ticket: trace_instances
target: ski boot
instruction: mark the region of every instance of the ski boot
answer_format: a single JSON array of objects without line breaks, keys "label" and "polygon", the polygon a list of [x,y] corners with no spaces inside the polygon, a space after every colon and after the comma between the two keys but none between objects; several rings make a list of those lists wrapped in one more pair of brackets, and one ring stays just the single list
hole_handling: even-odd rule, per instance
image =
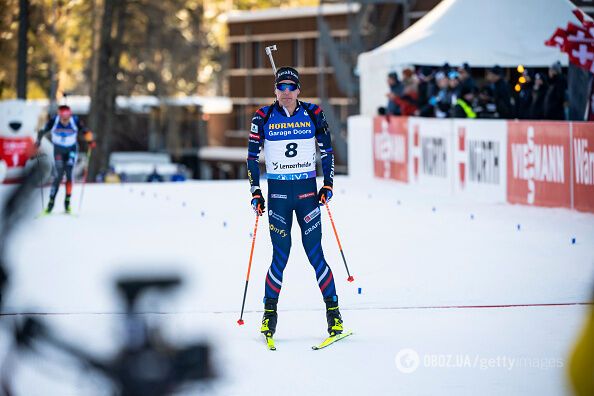
[{"label": "ski boot", "polygon": [[71,196],[72,195],[66,195],[65,201],[64,206],[65,204],[65,211],[67,214],[71,214],[72,213],[70,204]]},{"label": "ski boot", "polygon": [[337,296],[332,296],[334,297],[325,298],[324,301],[326,305],[326,314],[328,326],[327,330],[330,336],[334,336],[343,332],[343,323],[339,309]]},{"label": "ski boot", "polygon": [[276,331],[277,319],[277,305],[278,299],[264,298],[264,302],[265,306],[264,309],[264,313],[262,321],[261,332],[263,334],[267,337],[272,337]]},{"label": "ski boot", "polygon": [[45,209],[44,213],[47,214],[51,213],[51,212],[53,209],[55,201],[55,197],[50,197],[47,208]]}]

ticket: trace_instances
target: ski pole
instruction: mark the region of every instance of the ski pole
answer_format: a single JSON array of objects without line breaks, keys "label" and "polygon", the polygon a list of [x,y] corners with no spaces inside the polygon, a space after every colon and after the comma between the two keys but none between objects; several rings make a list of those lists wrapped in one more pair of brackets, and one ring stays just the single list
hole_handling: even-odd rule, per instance
[{"label": "ski pole", "polygon": [[256,213],[256,219],[253,233],[252,242],[247,273],[242,305],[240,317],[237,322],[240,326],[244,324],[244,322],[242,318],[244,310],[249,281],[252,261],[258,225],[260,215]]},{"label": "ski pole", "polygon": [[342,247],[332,216],[327,202],[324,204],[328,212],[329,218],[331,222],[334,233],[336,237],[341,255],[347,272],[348,276],[347,280],[350,282],[354,282],[354,277],[350,274]]},{"label": "ski pole", "polygon": [[39,157],[39,152],[38,152],[36,157],[38,170],[38,174],[41,176],[39,177],[40,183],[40,191],[42,206],[42,212],[45,208],[44,199],[43,189],[44,177],[43,179],[44,174],[43,174]]},{"label": "ski pole", "polygon": [[268,56],[270,60],[271,66],[273,70],[273,74],[276,76],[277,69],[276,68],[273,57],[272,52],[277,50],[277,46],[276,45],[272,45],[265,48],[265,52]]},{"label": "ski pole", "polygon": [[87,150],[87,164],[84,170],[83,175],[83,181],[81,189],[81,197],[80,199],[78,213],[80,214],[82,206],[84,194],[84,189],[85,187],[88,174],[88,170],[90,163],[92,153],[92,149],[90,146]]}]

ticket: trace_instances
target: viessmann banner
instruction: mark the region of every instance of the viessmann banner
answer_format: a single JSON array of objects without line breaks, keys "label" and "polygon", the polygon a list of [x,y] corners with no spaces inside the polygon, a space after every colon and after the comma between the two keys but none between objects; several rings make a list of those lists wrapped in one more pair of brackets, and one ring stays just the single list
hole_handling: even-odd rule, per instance
[{"label": "viessmann banner", "polygon": [[508,202],[531,205],[553,207],[571,207],[570,142],[570,124],[562,122],[517,121],[508,123],[508,175],[507,179],[508,191]]},{"label": "viessmann banner", "polygon": [[408,182],[408,170],[407,166],[408,158],[408,148],[407,144],[408,134],[408,117],[375,117],[374,122],[373,147],[374,153],[374,173],[376,177],[386,179],[391,179],[403,182]]},{"label": "viessmann banner", "polygon": [[573,158],[573,205],[576,210],[594,212],[594,128],[593,123],[586,123],[576,122],[572,124],[572,146],[571,146]]},{"label": "viessmann banner", "polygon": [[375,117],[374,122],[373,144],[374,172],[376,177],[396,180],[418,185],[430,190],[470,197],[486,202],[506,202],[526,205],[573,208],[582,211],[594,212],[594,123],[574,122],[520,121],[492,120],[443,120],[412,117]]}]

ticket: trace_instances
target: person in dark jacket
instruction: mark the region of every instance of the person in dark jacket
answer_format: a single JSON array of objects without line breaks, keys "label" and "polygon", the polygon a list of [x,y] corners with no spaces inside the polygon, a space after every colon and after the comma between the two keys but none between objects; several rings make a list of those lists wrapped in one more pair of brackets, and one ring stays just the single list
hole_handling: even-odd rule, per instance
[{"label": "person in dark jacket", "polygon": [[476,107],[474,109],[477,114],[478,118],[493,119],[499,118],[499,114],[497,113],[497,109],[495,104],[493,100],[493,94],[491,88],[488,86],[483,86],[479,91],[479,93]]},{"label": "person in dark jacket", "polygon": [[152,173],[150,173],[147,177],[146,182],[163,182],[164,180],[162,175],[160,174],[159,173],[157,167],[155,166]]},{"label": "person in dark jacket", "polygon": [[450,96],[448,92],[449,81],[445,73],[439,70],[435,75],[435,80],[437,88],[437,93],[432,97],[431,97],[429,102],[432,107],[433,105],[435,117],[440,118],[448,118],[451,107]]},{"label": "person in dark jacket", "polygon": [[565,120],[565,102],[567,87],[567,83],[565,78],[562,73],[561,64],[558,61],[549,68],[549,85],[544,100],[544,118],[550,120]]},{"label": "person in dark jacket", "polygon": [[522,75],[524,81],[521,85],[521,89],[515,97],[517,119],[530,119],[530,114],[533,97],[532,92],[534,83],[533,78],[533,74],[526,69],[525,69]]},{"label": "person in dark jacket", "polygon": [[418,106],[419,108],[416,115],[423,117],[434,117],[434,111],[433,106],[429,103],[431,98],[437,93],[437,88],[434,82],[434,75],[433,71],[430,67],[425,66],[420,69],[418,76],[419,83],[418,86]]},{"label": "person in dark jacket", "polygon": [[536,73],[534,77],[534,81],[531,94],[532,94],[532,98],[530,110],[530,119],[544,119],[544,101],[548,86],[543,75],[540,73]]},{"label": "person in dark jacket", "polygon": [[509,87],[503,77],[503,70],[497,65],[487,70],[486,77],[490,84],[490,86],[493,92],[493,99],[496,106],[500,118],[508,119],[512,117],[511,99],[511,95]]},{"label": "person in dark jacket", "polygon": [[451,115],[452,118],[477,118],[477,115],[473,109],[474,95],[474,91],[467,86],[462,86],[460,93],[460,97],[456,99],[454,107],[452,108]]},{"label": "person in dark jacket", "polygon": [[458,68],[458,71],[460,83],[461,87],[466,87],[472,91],[476,93],[477,87],[474,80],[471,75],[471,71],[470,67],[468,63],[464,63],[463,65]]},{"label": "person in dark jacket", "polygon": [[401,115],[401,110],[399,106],[395,100],[395,98],[401,96],[403,92],[404,88],[403,84],[400,81],[396,72],[391,72],[388,76],[388,84],[391,91],[387,94],[388,98],[388,103],[386,108],[387,112],[387,115]]}]

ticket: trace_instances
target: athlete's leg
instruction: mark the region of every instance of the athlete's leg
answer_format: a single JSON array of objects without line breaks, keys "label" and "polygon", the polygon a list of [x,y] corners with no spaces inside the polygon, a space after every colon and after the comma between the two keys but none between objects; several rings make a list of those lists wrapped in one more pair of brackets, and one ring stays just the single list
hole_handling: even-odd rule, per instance
[{"label": "athlete's leg", "polygon": [[291,181],[268,180],[269,189],[268,196],[268,209],[269,227],[273,250],[272,262],[266,276],[265,285],[265,299],[278,299],[282,285],[283,273],[287,263],[291,247],[291,229],[292,223],[293,201],[291,198]]},{"label": "athlete's leg", "polygon": [[53,202],[57,193],[65,171],[65,161],[64,154],[54,145],[55,175],[50,192],[50,202]]},{"label": "athlete's leg", "polygon": [[75,149],[68,151],[68,158],[65,165],[66,181],[66,186],[65,207],[66,211],[70,211],[70,203],[73,185],[73,169],[76,162],[77,156],[77,151]]},{"label": "athlete's leg", "polygon": [[303,245],[308,258],[315,271],[317,281],[321,292],[324,298],[331,298],[336,296],[336,289],[332,272],[324,257],[323,250],[321,244],[322,233],[321,228],[321,212],[317,198],[315,178],[299,182],[300,189],[297,195],[296,214],[299,226],[300,226]]}]

